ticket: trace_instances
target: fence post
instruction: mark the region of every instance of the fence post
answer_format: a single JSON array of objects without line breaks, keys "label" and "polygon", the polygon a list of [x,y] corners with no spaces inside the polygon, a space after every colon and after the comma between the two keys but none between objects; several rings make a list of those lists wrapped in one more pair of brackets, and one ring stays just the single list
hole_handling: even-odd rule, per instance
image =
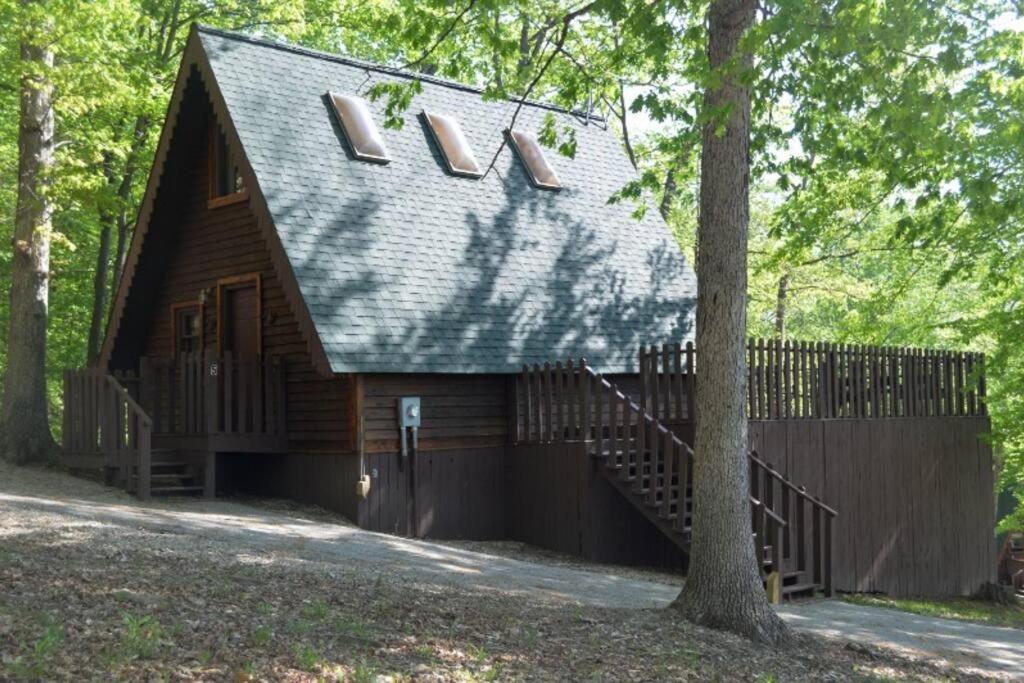
[{"label": "fence post", "polygon": [[137,472],[137,494],[140,500],[149,500],[151,491],[151,424],[144,416],[136,414],[132,417],[136,422]]}]

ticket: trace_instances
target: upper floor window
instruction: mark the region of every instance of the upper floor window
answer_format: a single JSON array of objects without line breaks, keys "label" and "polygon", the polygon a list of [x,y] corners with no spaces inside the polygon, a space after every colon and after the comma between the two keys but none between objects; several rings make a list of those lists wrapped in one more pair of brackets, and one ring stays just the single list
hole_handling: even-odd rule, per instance
[{"label": "upper floor window", "polygon": [[243,200],[248,197],[237,158],[223,133],[215,122],[211,120],[210,169],[210,187],[209,197],[211,207]]}]

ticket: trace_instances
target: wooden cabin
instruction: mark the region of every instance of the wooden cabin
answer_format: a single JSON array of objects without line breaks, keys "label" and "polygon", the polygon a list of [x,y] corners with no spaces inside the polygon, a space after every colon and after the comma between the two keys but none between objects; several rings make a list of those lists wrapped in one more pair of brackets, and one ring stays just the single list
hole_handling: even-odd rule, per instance
[{"label": "wooden cabin", "polygon": [[[694,274],[661,216],[607,200],[635,175],[613,131],[600,118],[539,103],[490,101],[466,85],[197,26],[189,37],[97,368],[65,373],[64,460],[78,469],[93,468],[143,498],[158,494],[242,492],[285,497],[338,511],[365,529],[429,538],[516,539],[598,560],[684,567],[688,558],[694,402],[699,353],[692,344],[696,284]],[[750,348],[751,517],[766,575],[777,573],[786,595],[837,588],[909,594],[969,592],[992,573],[991,452],[977,436],[988,429],[980,356],[862,347],[752,342]],[[367,95],[376,85],[420,83],[399,128],[385,127],[384,106]],[[539,148],[536,137],[550,123],[577,144],[573,159]]]}]

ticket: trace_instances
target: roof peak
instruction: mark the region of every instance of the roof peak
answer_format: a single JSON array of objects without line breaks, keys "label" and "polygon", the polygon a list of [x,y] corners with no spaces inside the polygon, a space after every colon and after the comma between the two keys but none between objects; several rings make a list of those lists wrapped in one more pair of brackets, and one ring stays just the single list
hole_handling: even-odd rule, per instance
[{"label": "roof peak", "polygon": [[[256,37],[243,33],[216,28],[198,23],[193,23],[193,30],[207,34],[298,54],[402,78],[417,80],[450,88],[482,95],[484,89],[453,80],[389,66],[334,53],[314,49],[277,40]],[[563,113],[598,122],[605,122],[605,118],[599,115],[565,107],[542,101],[526,99],[524,105]],[[520,103],[520,98],[510,96],[509,102]]]}]

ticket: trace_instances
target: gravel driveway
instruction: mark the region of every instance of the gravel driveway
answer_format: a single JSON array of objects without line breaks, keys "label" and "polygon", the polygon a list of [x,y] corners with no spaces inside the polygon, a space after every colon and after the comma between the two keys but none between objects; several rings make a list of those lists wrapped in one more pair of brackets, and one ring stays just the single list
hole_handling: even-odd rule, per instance
[{"label": "gravel driveway", "polygon": [[[142,504],[116,490],[63,475],[0,465],[0,521],[18,515],[59,516],[86,524],[182,534],[241,553],[287,555],[296,559],[337,565],[348,571],[371,571],[509,595],[528,595],[533,599],[602,607],[641,608],[664,607],[678,594],[679,587],[608,572],[530,562],[365,531],[333,519],[224,501],[168,500]],[[977,625],[828,600],[785,605],[779,611],[795,628],[825,637],[842,639],[936,659],[985,675],[1024,678],[1024,630]]]}]

